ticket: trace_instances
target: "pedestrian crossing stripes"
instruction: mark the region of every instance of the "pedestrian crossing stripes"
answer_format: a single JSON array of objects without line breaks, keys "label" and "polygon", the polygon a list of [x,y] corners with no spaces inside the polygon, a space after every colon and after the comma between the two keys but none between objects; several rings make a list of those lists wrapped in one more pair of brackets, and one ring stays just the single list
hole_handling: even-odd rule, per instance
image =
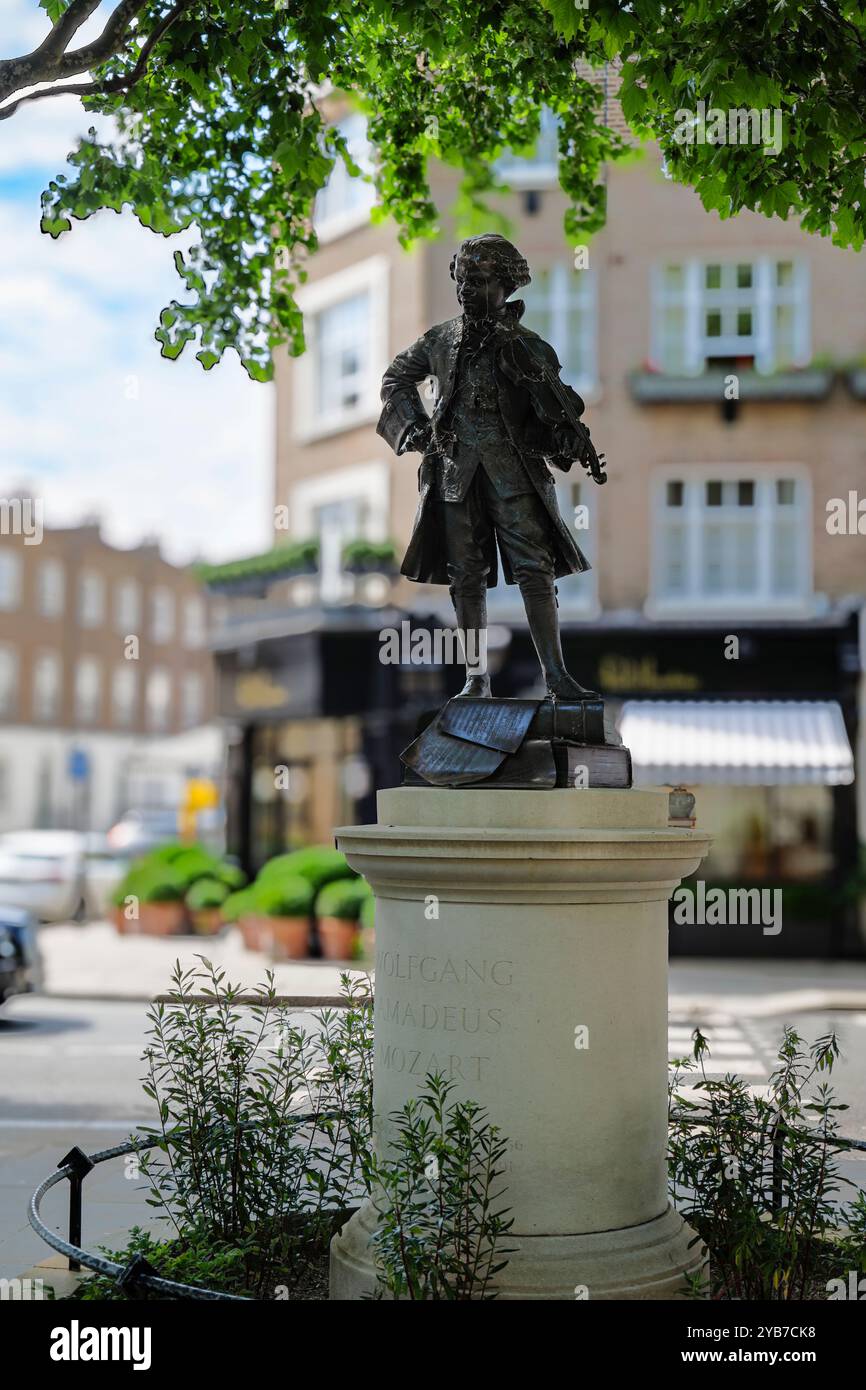
[{"label": "pedestrian crossing stripes", "polygon": [[[707,1024],[699,1029],[709,1044],[709,1056],[705,1058],[704,1069],[708,1078],[719,1079],[730,1073],[743,1077],[753,1085],[758,1081],[765,1082],[776,1063],[776,1057],[767,1053],[756,1036],[745,1025],[732,1022]],[[694,1024],[670,1021],[668,1033],[668,1058],[692,1056]],[[682,1086],[694,1085],[699,1078],[698,1072],[684,1075]]]}]

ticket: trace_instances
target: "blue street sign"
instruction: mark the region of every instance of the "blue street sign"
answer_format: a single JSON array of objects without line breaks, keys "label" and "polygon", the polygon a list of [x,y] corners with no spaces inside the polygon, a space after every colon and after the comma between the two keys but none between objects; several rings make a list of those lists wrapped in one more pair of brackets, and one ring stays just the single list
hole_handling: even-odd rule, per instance
[{"label": "blue street sign", "polygon": [[86,750],[79,748],[72,748],[69,753],[68,764],[68,774],[73,781],[85,781],[89,777],[90,769],[90,763],[89,756]]}]

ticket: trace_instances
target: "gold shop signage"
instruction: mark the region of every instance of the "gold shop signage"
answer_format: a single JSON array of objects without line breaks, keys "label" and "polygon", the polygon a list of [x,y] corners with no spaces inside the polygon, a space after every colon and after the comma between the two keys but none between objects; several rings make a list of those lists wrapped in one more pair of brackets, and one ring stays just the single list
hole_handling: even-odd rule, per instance
[{"label": "gold shop signage", "polygon": [[238,676],[234,683],[234,698],[237,707],[242,710],[265,710],[281,708],[289,703],[290,693],[284,686],[275,681],[268,672],[256,672]]},{"label": "gold shop signage", "polygon": [[603,656],[599,664],[599,679],[602,690],[612,692],[630,692],[637,691],[657,693],[668,692],[693,692],[701,689],[701,679],[697,674],[676,670],[659,672],[656,657],[647,656],[636,659],[614,654]]}]

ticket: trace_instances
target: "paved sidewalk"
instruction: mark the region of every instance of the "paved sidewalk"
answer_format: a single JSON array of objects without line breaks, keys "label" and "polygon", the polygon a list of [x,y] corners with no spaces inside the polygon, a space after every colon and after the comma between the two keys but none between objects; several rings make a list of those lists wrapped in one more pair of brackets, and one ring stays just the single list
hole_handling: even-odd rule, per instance
[{"label": "paved sidewalk", "polygon": [[[225,970],[230,981],[250,987],[262,982],[269,963],[261,953],[246,951],[236,929],[219,938],[119,936],[108,923],[43,927],[41,941],[46,970],[46,992],[54,997],[146,1000],[169,989],[172,969],[177,958],[186,967],[196,964],[196,955],[203,955]],[[831,1009],[866,1011],[866,961],[755,960],[678,958],[670,963],[670,1015],[679,1020],[706,1019],[717,1015],[760,1018]],[[360,968],[320,961],[282,962],[273,966],[278,993],[296,996],[333,996],[339,993],[340,970]]]},{"label": "paved sidewalk", "polygon": [[361,968],[320,961],[281,962],[272,965],[262,953],[246,951],[239,932],[233,928],[220,937],[119,935],[108,922],[84,925],[43,926],[39,935],[45,970],[45,993],[58,998],[146,1000],[170,990],[175,961],[187,968],[201,964],[197,957],[203,956],[225,971],[228,982],[251,988],[265,983],[265,971],[273,968],[277,993],[296,996],[334,996],[340,993],[340,971]]},{"label": "paved sidewalk", "polygon": [[866,961],[676,958],[670,964],[669,1015],[683,1021],[727,1017],[760,1019],[819,1011],[866,1011]]}]

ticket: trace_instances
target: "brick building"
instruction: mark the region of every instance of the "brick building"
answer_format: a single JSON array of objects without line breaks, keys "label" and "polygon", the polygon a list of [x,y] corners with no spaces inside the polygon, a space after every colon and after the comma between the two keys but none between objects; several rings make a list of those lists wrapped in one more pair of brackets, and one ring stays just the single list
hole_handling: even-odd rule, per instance
[{"label": "brick building", "polygon": [[[136,791],[129,780],[155,739],[164,740],[207,724],[214,712],[212,661],[208,646],[209,601],[191,572],[166,562],[155,543],[124,551],[107,544],[96,521],[72,528],[49,529],[29,535],[5,523],[0,541],[0,824],[4,829],[71,825],[100,830],[125,810]],[[15,499],[5,500],[4,522],[16,518]]]}]

